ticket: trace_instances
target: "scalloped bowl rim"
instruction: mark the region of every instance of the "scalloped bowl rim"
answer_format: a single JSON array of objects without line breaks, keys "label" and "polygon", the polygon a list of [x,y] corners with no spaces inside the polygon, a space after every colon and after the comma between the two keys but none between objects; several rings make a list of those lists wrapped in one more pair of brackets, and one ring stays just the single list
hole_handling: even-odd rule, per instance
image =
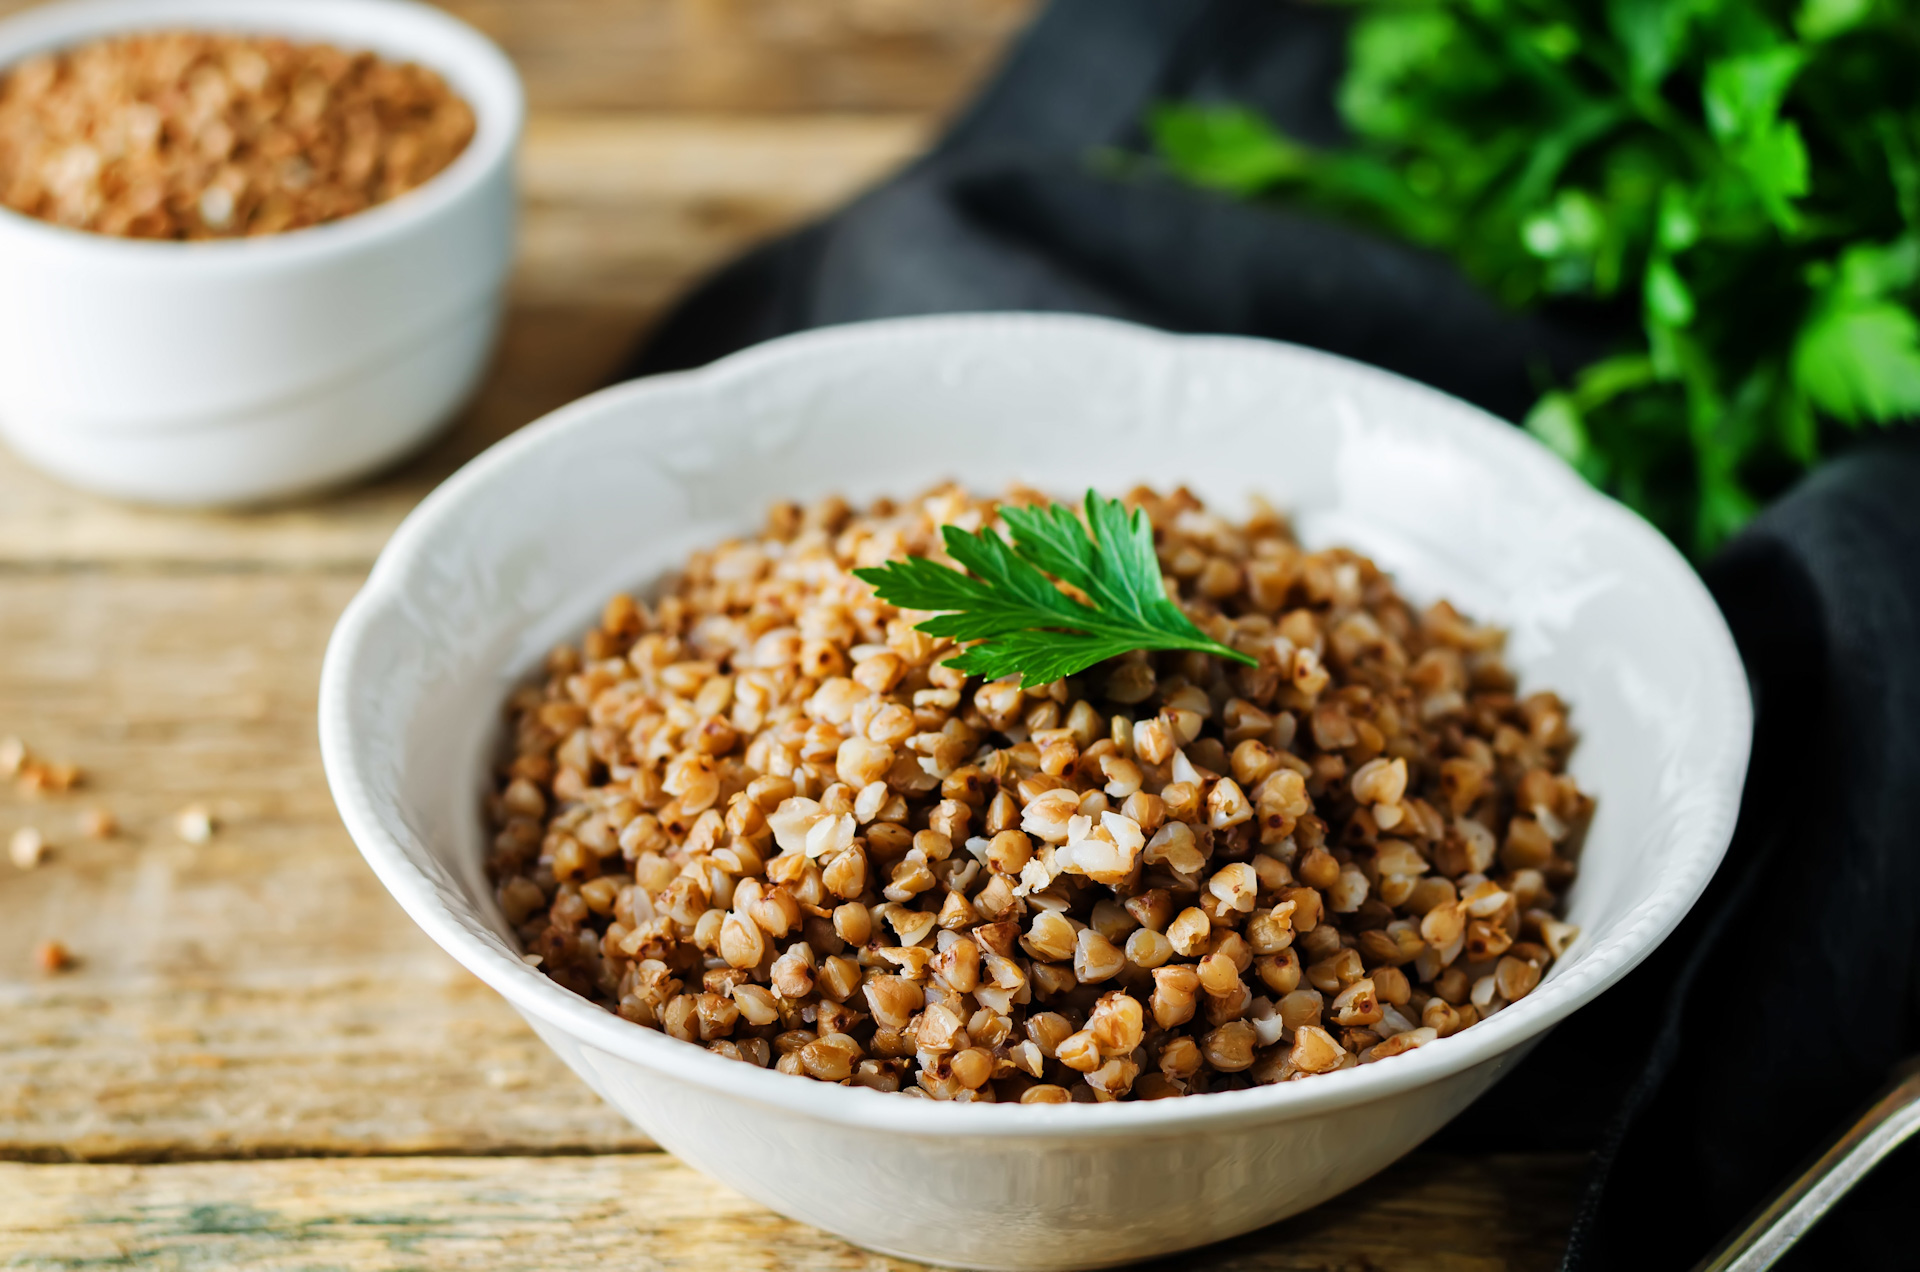
[{"label": "scalloped bowl rim", "polygon": [[[1547,1030],[1622,978],[1671,933],[1705,888],[1732,835],[1749,754],[1752,714],[1747,680],[1730,632],[1697,574],[1658,532],[1629,510],[1598,493],[1537,442],[1479,409],[1389,372],[1300,346],[1239,337],[1175,335],[1103,318],[1044,314],[964,314],[894,319],[815,329],[758,345],[698,369],[616,384],[564,406],[489,448],[437,488],[402,522],[340,620],[325,656],[320,693],[320,737],[325,770],[347,829],[384,885],[428,935],[520,1011],[614,1057],[714,1092],[838,1125],[933,1137],[1074,1139],[1181,1134],[1216,1124],[1280,1121],[1357,1105],[1424,1086],[1508,1052]],[[1561,975],[1550,975],[1529,996],[1459,1034],[1382,1062],[1295,1082],[1167,1100],[1037,1106],[950,1103],[904,1099],[744,1066],[630,1022],[559,986],[535,968],[488,945],[463,925],[375,814],[355,768],[357,749],[348,704],[373,614],[394,602],[424,545],[477,487],[530,451],[555,445],[590,419],[633,402],[690,389],[718,392],[730,383],[849,344],[881,345],[899,335],[947,334],[957,341],[992,327],[1063,330],[1172,349],[1188,345],[1235,346],[1314,363],[1353,380],[1377,379],[1433,399],[1435,427],[1481,431],[1470,444],[1500,450],[1534,479],[1588,505],[1613,535],[1637,543],[1650,567],[1679,575],[1677,592],[1695,604],[1721,683],[1710,687],[1716,704],[1727,708],[1709,772],[1714,792],[1684,860],[1667,862],[1668,877],[1654,899]]]}]

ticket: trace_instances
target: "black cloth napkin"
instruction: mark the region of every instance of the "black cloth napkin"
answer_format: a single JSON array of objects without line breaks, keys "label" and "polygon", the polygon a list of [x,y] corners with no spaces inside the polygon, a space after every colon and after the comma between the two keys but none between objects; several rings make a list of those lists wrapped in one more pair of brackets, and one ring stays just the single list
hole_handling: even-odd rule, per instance
[{"label": "black cloth napkin", "polygon": [[[1591,1152],[1593,1166],[1564,1262],[1574,1271],[1688,1269],[1862,1108],[1899,1058],[1920,1051],[1920,471],[1920,440],[1899,436],[1829,464],[1760,518],[1705,571],[1746,659],[1758,707],[1755,753],[1739,829],[1725,865],[1680,930],[1635,973],[1551,1034],[1513,1074],[1433,1141],[1456,1150],[1564,1149]],[[1139,120],[1154,100],[1212,98],[1252,104],[1302,140],[1327,145],[1342,136],[1331,98],[1342,69],[1346,19],[1337,11],[1271,0],[1054,0],[1010,55],[1000,74],[929,156],[826,220],[744,256],[695,292],[634,357],[625,375],[690,367],[763,339],[822,324],[968,309],[1104,313],[1174,330],[1236,333],[1297,341],[1388,367],[1516,419],[1550,376],[1568,373],[1608,348],[1621,316],[1591,309],[1511,314],[1481,295],[1443,259],[1300,210],[1232,202],[1159,180],[1102,175],[1101,151],[1142,149]],[[1920,1265],[1905,1227],[1920,1178],[1920,1151],[1903,1151],[1886,1163],[1782,1265],[1807,1268]]]}]

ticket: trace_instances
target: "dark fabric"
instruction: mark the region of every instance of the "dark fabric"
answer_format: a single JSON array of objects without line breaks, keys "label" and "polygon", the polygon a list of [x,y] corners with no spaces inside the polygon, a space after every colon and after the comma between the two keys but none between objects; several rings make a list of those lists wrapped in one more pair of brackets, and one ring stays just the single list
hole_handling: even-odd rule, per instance
[{"label": "dark fabric", "polygon": [[[1578,1271],[1689,1268],[1865,1104],[1897,1059],[1920,1048],[1920,502],[1920,445],[1908,437],[1858,452],[1826,468],[1759,520],[1707,570],[1745,657],[1758,702],[1757,744],[1741,825],[1725,867],[1679,931],[1634,975],[1569,1021],[1435,1143],[1462,1150],[1561,1148],[1593,1152],[1595,1165],[1565,1262]],[[1326,348],[1419,378],[1514,419],[1548,376],[1572,370],[1606,349],[1617,318],[1598,312],[1509,313],[1489,302],[1439,258],[1297,210],[1234,203],[1153,179],[1120,179],[1101,153],[1139,148],[1141,114],[1157,98],[1218,98],[1250,103],[1311,143],[1340,139],[1331,94],[1340,74],[1345,20],[1338,11],[1262,0],[1055,0],[1010,56],[1001,74],[928,157],[828,219],[741,258],[686,301],[627,367],[628,375],[693,366],[764,338],[833,322],[961,310],[1063,310],[1106,314],[1173,329],[1268,336]],[[1791,1257],[1794,1267],[1915,1266],[1903,1213],[1920,1182],[1920,1151],[1894,1157]]]},{"label": "dark fabric", "polygon": [[[1657,958],[1560,1033],[1559,1046],[1595,1045],[1641,1001],[1662,1002],[1657,1045],[1615,1120],[1569,1251],[1570,1267],[1647,1267],[1644,1220],[1658,1218],[1682,1267],[1711,1247],[1867,1104],[1897,1062],[1920,1049],[1920,610],[1920,443],[1908,437],[1853,453],[1825,468],[1766,513],[1710,566],[1706,574],[1740,645],[1757,697],[1756,747],[1739,833],[1712,890]],[[1909,1145],[1793,1252],[1788,1267],[1913,1267],[1920,1263],[1908,1231],[1914,1196],[1920,1196],[1920,1155]]]},{"label": "dark fabric", "polygon": [[822,325],[934,312],[1036,310],[1097,313],[1179,330],[1235,333],[1296,341],[1386,366],[1513,418],[1526,408],[1549,377],[1574,370],[1608,348],[1605,314],[1515,315],[1486,300],[1441,258],[1307,213],[1249,206],[1149,177],[1121,181],[1092,175],[1089,160],[1102,149],[1139,149],[1139,118],[1156,99],[1216,97],[1255,104],[1304,140],[1325,144],[1341,137],[1331,95],[1342,65],[1345,18],[1339,11],[1260,0],[1060,0],[1041,15],[993,84],[924,160],[828,219],[742,257],[693,295],[623,369],[620,378],[693,366],[771,336]]}]

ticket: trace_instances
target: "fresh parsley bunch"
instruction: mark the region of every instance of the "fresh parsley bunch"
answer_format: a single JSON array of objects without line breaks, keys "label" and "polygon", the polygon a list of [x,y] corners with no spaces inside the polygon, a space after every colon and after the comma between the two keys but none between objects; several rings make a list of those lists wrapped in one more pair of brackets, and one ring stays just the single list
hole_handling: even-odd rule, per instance
[{"label": "fresh parsley bunch", "polygon": [[1264,119],[1236,106],[1164,105],[1148,121],[1159,155],[1185,179],[1244,195],[1286,194],[1446,252],[1491,292],[1515,307],[1559,296],[1615,305],[1638,322],[1633,344],[1544,393],[1525,426],[1598,485],[1613,492],[1703,555],[1820,455],[1824,432],[1920,414],[1920,5],[1908,0],[1361,0],[1338,104],[1355,140],[1343,151],[1312,151],[1279,134]]},{"label": "fresh parsley bunch", "polygon": [[[855,571],[884,600],[904,609],[941,612],[916,626],[922,633],[973,643],[947,664],[990,680],[1021,673],[1025,685],[1047,684],[1133,650],[1194,650],[1251,665],[1257,660],[1207,637],[1167,595],[1155,549],[1153,529],[1144,512],[1087,491],[1083,522],[1069,506],[1003,507],[1000,514],[1011,532],[1010,541],[991,529],[973,533],[951,525],[942,526],[945,551],[967,574],[923,557],[910,557]],[[1062,582],[1078,592],[1084,601],[1062,589]]]}]

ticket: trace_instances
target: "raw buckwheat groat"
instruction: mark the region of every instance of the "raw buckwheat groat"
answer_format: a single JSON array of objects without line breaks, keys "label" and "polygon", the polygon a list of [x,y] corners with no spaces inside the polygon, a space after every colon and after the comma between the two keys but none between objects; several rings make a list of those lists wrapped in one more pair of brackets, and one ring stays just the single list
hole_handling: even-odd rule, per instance
[{"label": "raw buckwheat groat", "polygon": [[616,596],[580,647],[554,651],[543,681],[511,699],[512,754],[490,803],[499,904],[547,975],[632,1020],[745,1062],[815,1078],[941,1099],[1058,1102],[1175,1096],[1291,1080],[1390,1057],[1459,1031],[1529,993],[1575,932],[1556,917],[1593,804],[1562,771],[1573,742],[1565,707],[1550,692],[1519,696],[1496,630],[1471,624],[1443,602],[1416,614],[1370,561],[1343,549],[1305,553],[1271,510],[1235,526],[1183,491],[1128,496],[1149,513],[1170,591],[1207,635],[1259,658],[1254,668],[1199,654],[1133,654],[1044,687],[978,681],[940,664],[955,648],[923,634],[849,571],[910,554],[939,556],[939,525],[990,526],[998,505],[950,487],[855,514],[842,500],[775,508],[764,535],[697,554],[655,607]]},{"label": "raw buckwheat groat", "polygon": [[38,55],[0,70],[0,206],[72,228],[137,239],[190,240],[274,234],[344,218],[422,185],[453,162],[475,134],[475,115],[435,71],[367,53],[274,38],[191,31],[170,31],[105,39]]}]

